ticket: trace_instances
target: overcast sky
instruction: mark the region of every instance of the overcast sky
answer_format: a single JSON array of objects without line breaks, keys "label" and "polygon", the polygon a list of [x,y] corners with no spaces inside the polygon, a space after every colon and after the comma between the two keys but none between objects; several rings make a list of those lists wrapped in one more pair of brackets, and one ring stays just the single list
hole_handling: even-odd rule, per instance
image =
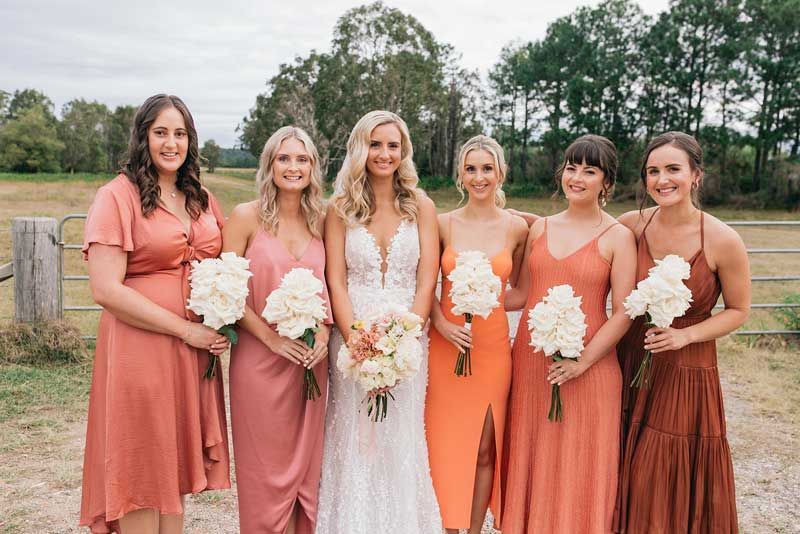
[{"label": "overcast sky", "polygon": [[[226,148],[235,145],[238,135],[235,130],[280,64],[305,55],[312,49],[328,51],[335,21],[348,9],[369,2],[350,0],[219,1],[197,0],[193,2],[49,0],[1,0],[0,9],[3,30],[0,34],[0,89],[8,91],[31,87],[47,93],[58,109],[74,97],[100,101],[112,108],[121,104],[139,105],[149,95],[165,91],[182,97],[194,115],[201,142],[211,137]],[[525,0],[402,0],[384,2],[416,17],[439,40],[453,45],[463,56],[462,65],[485,74],[499,56],[500,49],[510,41],[542,38],[549,22],[574,10],[577,5],[593,5],[599,2],[571,0],[547,1]],[[667,0],[638,0],[645,12],[652,15],[667,8]]]}]

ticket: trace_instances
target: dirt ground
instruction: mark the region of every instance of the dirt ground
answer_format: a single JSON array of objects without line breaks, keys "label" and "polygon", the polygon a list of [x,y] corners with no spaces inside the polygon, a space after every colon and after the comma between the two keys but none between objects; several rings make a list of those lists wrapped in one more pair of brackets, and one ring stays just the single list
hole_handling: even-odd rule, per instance
[{"label": "dirt ground", "polygon": [[[779,416],[771,415],[753,402],[747,384],[725,380],[724,386],[729,439],[733,454],[737,491],[737,503],[742,533],[800,532],[800,511],[797,507],[800,490],[800,466],[797,461],[797,431],[795,425]],[[30,428],[30,435],[16,438],[17,442],[6,442],[0,453],[0,532],[55,534],[85,532],[76,526],[80,500],[81,465],[85,423],[82,419],[64,423],[62,430],[44,432]],[[191,497],[187,502],[186,532],[195,534],[234,533],[238,531],[235,491],[217,491]],[[723,377],[727,375],[723,356],[721,365]]]}]

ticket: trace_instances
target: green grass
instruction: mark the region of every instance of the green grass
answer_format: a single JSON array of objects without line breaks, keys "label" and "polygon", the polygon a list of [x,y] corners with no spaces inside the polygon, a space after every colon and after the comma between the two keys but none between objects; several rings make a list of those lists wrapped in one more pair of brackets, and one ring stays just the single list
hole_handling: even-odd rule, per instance
[{"label": "green grass", "polygon": [[[49,427],[60,426],[65,420],[76,420],[82,418],[84,401],[88,398],[88,392],[91,379],[91,362],[77,364],[37,366],[0,363],[0,427],[15,427],[21,431],[35,431]],[[75,411],[76,405],[82,408]]]},{"label": "green grass", "polygon": [[117,173],[94,173],[78,172],[73,174],[69,173],[16,173],[0,172],[0,181],[29,182],[45,182],[43,183],[76,181],[85,182],[104,182],[109,180],[114,177]]}]

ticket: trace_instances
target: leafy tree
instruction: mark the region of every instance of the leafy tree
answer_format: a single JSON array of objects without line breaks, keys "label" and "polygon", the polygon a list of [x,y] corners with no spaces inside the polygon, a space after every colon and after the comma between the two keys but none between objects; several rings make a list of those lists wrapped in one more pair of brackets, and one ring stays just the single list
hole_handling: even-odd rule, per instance
[{"label": "leafy tree", "polygon": [[218,165],[220,160],[221,150],[218,144],[212,139],[208,139],[201,148],[201,155],[206,161],[208,172],[213,173],[215,169]]},{"label": "leafy tree", "polygon": [[10,100],[11,94],[3,90],[0,90],[0,127],[5,123],[7,116],[8,111],[8,107]]},{"label": "leafy tree", "polygon": [[70,172],[81,171],[97,172],[106,170],[108,166],[108,152],[107,147],[109,116],[109,110],[105,105],[97,102],[88,102],[82,99],[77,99],[69,102],[62,107],[62,120],[59,124],[59,136],[65,147],[62,159],[62,168]]},{"label": "leafy tree", "polygon": [[56,172],[60,170],[60,160],[64,145],[58,138],[56,128],[50,121],[47,110],[39,106],[33,106],[19,112],[17,117],[8,121],[0,130],[0,168],[16,172]]},{"label": "leafy tree", "polygon": [[120,168],[128,146],[134,117],[137,110],[136,106],[126,105],[116,106],[114,111],[108,114],[105,128],[106,134],[106,159],[108,163],[108,170],[113,172]]},{"label": "leafy tree", "polygon": [[22,90],[16,90],[10,99],[6,113],[6,119],[10,120],[19,118],[24,111],[35,107],[39,107],[50,124],[54,125],[57,121],[53,112],[54,108],[54,104],[45,94],[34,89],[26,89]]}]

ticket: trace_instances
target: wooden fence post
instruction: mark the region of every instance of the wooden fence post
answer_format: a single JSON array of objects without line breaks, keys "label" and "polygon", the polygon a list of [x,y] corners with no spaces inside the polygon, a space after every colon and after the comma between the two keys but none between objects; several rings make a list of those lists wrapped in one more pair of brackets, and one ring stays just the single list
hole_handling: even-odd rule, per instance
[{"label": "wooden fence post", "polygon": [[61,317],[59,298],[60,283],[59,278],[59,256],[57,230],[58,224],[55,219],[46,217],[14,217],[12,222],[13,265],[15,296],[15,320],[27,322],[56,319]]}]

